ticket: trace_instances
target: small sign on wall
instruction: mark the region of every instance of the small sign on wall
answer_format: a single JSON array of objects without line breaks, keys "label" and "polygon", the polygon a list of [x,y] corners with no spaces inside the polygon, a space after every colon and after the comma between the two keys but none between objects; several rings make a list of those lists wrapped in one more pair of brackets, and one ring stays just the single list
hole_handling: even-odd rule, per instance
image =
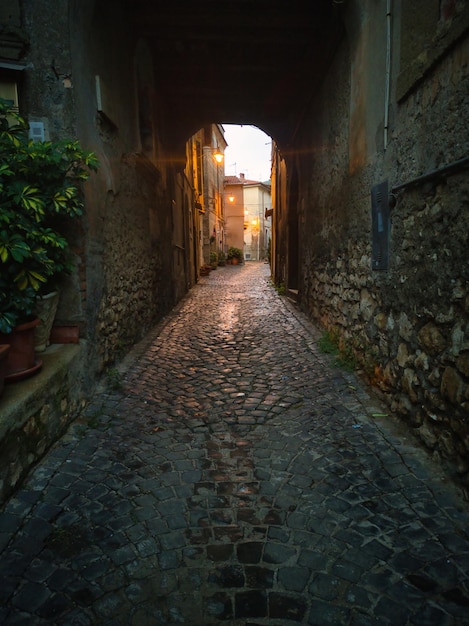
[{"label": "small sign on wall", "polygon": [[42,118],[37,117],[35,118],[29,119],[29,138],[35,141],[50,141],[49,130],[49,123],[48,119],[44,117]]},{"label": "small sign on wall", "polygon": [[35,141],[45,141],[45,133],[44,124],[41,122],[29,122],[29,137]]}]

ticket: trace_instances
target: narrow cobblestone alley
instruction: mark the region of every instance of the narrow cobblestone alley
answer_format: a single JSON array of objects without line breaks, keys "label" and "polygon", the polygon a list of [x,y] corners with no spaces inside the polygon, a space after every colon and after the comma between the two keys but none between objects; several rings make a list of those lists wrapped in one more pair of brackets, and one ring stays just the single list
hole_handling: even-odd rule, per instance
[{"label": "narrow cobblestone alley", "polygon": [[384,418],[385,409],[365,391],[355,377],[334,366],[316,345],[320,334],[288,300],[278,295],[269,280],[269,265],[254,263],[220,268],[202,280],[169,316],[137,347],[91,401],[84,414],[33,471],[28,480],[0,512],[1,625],[134,625],[187,624],[195,626],[230,625],[349,624],[436,625],[469,624],[469,517],[467,505],[422,450]]}]

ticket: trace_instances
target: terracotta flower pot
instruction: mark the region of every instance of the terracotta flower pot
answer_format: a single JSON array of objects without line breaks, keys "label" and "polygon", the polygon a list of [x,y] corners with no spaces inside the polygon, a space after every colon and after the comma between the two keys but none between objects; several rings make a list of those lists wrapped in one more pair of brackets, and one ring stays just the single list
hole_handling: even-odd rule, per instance
[{"label": "terracotta flower pot", "polygon": [[37,361],[35,355],[34,343],[35,329],[39,322],[37,317],[17,326],[8,334],[0,334],[0,344],[9,344],[10,348],[6,362],[6,374],[5,381],[11,381],[20,380],[33,374],[40,369],[42,365],[42,361]]}]

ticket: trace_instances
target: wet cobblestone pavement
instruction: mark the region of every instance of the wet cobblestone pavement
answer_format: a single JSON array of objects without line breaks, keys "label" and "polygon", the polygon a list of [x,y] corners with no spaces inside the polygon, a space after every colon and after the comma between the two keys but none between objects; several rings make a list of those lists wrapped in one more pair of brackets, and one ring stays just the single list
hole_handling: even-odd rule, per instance
[{"label": "wet cobblestone pavement", "polygon": [[269,282],[269,267],[263,264],[221,268],[202,280],[175,310],[122,363],[120,377],[110,377],[115,384],[97,393],[81,418],[35,469],[28,480],[0,512],[0,624],[133,625],[187,624],[195,626],[230,625],[334,625],[409,624],[430,625],[469,624],[469,508],[422,451],[384,416],[383,406],[370,397],[354,376],[337,368],[317,348],[318,333],[289,301],[279,296]]}]

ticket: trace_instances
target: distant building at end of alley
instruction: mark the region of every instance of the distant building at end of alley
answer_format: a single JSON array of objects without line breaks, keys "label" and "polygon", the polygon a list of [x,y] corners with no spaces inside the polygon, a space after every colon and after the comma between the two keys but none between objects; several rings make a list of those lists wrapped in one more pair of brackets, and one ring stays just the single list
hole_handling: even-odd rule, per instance
[{"label": "distant building at end of alley", "polygon": [[270,180],[264,182],[246,179],[244,174],[240,172],[240,176],[226,176],[224,187],[225,204],[226,236],[227,246],[241,248],[246,261],[257,261],[265,259],[268,255],[271,238],[271,213],[272,205]]}]

